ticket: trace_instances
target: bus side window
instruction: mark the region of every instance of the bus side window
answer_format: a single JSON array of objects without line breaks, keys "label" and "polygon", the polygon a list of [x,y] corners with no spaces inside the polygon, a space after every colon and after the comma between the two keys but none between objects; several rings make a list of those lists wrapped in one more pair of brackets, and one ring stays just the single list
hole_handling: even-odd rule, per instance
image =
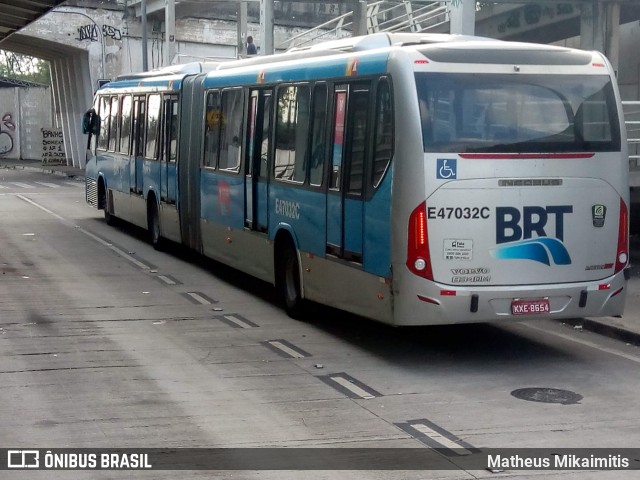
[{"label": "bus side window", "polygon": [[306,156],[308,139],[310,96],[310,88],[306,85],[289,86],[279,90],[278,97],[278,106],[276,130],[275,179],[301,183],[305,181],[307,167],[306,162]]},{"label": "bus side window", "polygon": [[312,128],[310,166],[309,164],[310,176],[310,185],[314,186],[318,186],[322,185],[325,155],[326,150],[325,145],[327,118],[327,87],[324,83],[314,86]]},{"label": "bus side window", "polygon": [[133,152],[136,157],[142,156],[144,149],[145,117],[145,96],[139,96],[134,101],[134,127],[133,125],[134,139]]},{"label": "bus side window", "polygon": [[101,130],[99,134],[97,144],[97,148],[101,150],[106,150],[108,146],[109,135],[110,113],[110,96],[102,96],[100,100],[100,108],[99,113],[101,120]]},{"label": "bus side window", "polygon": [[119,99],[117,96],[112,96],[111,101],[109,123],[109,132],[108,151],[117,151],[117,147],[119,139],[118,136],[118,128],[119,117],[118,113]]},{"label": "bus side window", "polygon": [[347,143],[349,150],[345,158],[349,158],[347,194],[359,196],[362,195],[365,161],[367,157],[367,150],[366,145],[369,110],[369,90],[357,90],[352,92],[349,101],[349,106],[350,112],[348,112],[349,120],[347,132],[349,139]]},{"label": "bus side window", "polygon": [[158,142],[161,102],[161,98],[159,94],[149,95],[149,103],[147,113],[147,127],[146,140],[145,157],[151,159],[158,159]]},{"label": "bus side window", "polygon": [[329,188],[333,190],[340,190],[340,184],[342,176],[342,162],[344,142],[344,137],[347,93],[346,90],[336,90],[334,102],[334,112],[333,135],[331,168],[330,175]]},{"label": "bus side window", "polygon": [[130,154],[131,130],[132,123],[131,120],[132,96],[126,95],[121,98],[121,128],[119,152],[125,154]]},{"label": "bus side window", "polygon": [[239,172],[241,156],[241,147],[243,116],[243,91],[240,89],[226,90],[222,92],[222,115],[220,139],[221,140],[219,160],[219,169],[230,171]]},{"label": "bus side window", "polygon": [[177,98],[171,97],[165,100],[164,136],[164,140],[166,143],[166,152],[163,158],[164,161],[175,162],[177,157],[178,118],[178,103]]},{"label": "bus side window", "polygon": [[215,91],[207,93],[205,120],[205,128],[204,143],[205,141],[203,164],[204,168],[216,168],[220,137],[221,114],[219,92]]},{"label": "bus side window", "polygon": [[262,112],[263,117],[261,149],[260,154],[260,164],[258,176],[262,179],[266,179],[268,176],[268,164],[270,145],[270,134],[271,126],[270,124],[272,108],[272,97],[271,93],[265,93],[264,98],[264,102]]},{"label": "bus side window", "polygon": [[378,187],[387,169],[393,155],[394,141],[393,116],[393,107],[390,88],[388,80],[383,79],[379,82],[377,90],[376,109],[374,131],[374,144],[372,176],[372,184],[374,188]]}]

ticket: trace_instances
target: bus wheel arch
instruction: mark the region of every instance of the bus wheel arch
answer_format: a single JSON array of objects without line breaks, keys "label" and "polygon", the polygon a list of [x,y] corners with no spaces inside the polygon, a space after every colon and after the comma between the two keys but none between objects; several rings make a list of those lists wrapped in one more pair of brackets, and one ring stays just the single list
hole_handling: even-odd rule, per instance
[{"label": "bus wheel arch", "polygon": [[280,229],[276,235],[274,245],[275,282],[278,295],[283,304],[285,310],[288,315],[295,319],[300,319],[304,317],[306,312],[307,302],[304,298],[302,284],[303,280],[298,250],[295,242],[291,233],[285,229]]},{"label": "bus wheel arch", "polygon": [[160,223],[159,208],[155,193],[153,191],[149,191],[147,198],[147,224],[149,240],[153,247],[157,250],[162,250],[164,245],[164,241],[161,235]]}]

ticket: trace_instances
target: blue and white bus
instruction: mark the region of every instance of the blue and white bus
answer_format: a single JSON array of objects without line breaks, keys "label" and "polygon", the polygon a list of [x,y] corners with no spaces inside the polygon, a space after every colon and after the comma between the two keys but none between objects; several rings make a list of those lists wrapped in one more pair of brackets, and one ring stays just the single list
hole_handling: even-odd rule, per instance
[{"label": "blue and white bus", "polygon": [[265,57],[136,75],[109,83],[97,92],[93,108],[85,118],[90,141],[86,170],[88,203],[104,210],[107,223],[116,217],[148,229],[152,243],[158,247],[166,238],[276,285],[289,315],[299,318],[308,299],[394,325],[419,325],[512,320],[541,317],[556,318],[621,315],[624,307],[628,253],[628,160],[619,93],[610,63],[599,53],[565,48],[445,35],[375,34]]}]

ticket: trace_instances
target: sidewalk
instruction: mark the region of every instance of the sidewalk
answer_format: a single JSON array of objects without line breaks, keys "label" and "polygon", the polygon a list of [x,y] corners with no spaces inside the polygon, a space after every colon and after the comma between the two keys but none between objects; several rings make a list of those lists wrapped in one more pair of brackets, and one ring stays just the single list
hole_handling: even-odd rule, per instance
[{"label": "sidewalk", "polygon": [[22,169],[32,171],[36,171],[51,174],[75,178],[75,177],[84,178],[84,169],[63,165],[43,165],[41,161],[33,160],[16,160],[0,159],[0,169]]},{"label": "sidewalk", "polygon": [[[632,344],[640,346],[640,236],[632,236],[630,240],[631,276],[627,286],[627,295],[625,313],[621,318],[607,317],[594,319],[588,318],[564,319],[562,322],[591,331]],[[80,179],[84,179],[84,169],[68,166],[42,165],[40,161],[21,161],[0,159],[0,168],[21,169],[46,173]]]}]

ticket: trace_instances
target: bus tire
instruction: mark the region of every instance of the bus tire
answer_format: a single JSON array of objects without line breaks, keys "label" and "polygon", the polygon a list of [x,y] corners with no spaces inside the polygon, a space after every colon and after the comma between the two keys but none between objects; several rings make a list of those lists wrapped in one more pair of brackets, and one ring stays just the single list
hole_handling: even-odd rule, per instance
[{"label": "bus tire", "polygon": [[164,242],[160,230],[160,223],[159,218],[158,207],[154,197],[149,199],[148,216],[148,228],[149,240],[153,247],[157,250],[162,250],[164,246]]},{"label": "bus tire", "polygon": [[279,288],[282,301],[286,312],[290,317],[298,320],[304,318],[306,311],[306,301],[302,298],[299,263],[297,253],[293,246],[287,246],[284,250],[281,256],[280,275]]},{"label": "bus tire", "polygon": [[116,223],[116,217],[110,213],[107,198],[106,189],[102,180],[100,180],[98,191],[99,190],[98,208],[103,208],[105,221],[107,225],[112,226]]}]

